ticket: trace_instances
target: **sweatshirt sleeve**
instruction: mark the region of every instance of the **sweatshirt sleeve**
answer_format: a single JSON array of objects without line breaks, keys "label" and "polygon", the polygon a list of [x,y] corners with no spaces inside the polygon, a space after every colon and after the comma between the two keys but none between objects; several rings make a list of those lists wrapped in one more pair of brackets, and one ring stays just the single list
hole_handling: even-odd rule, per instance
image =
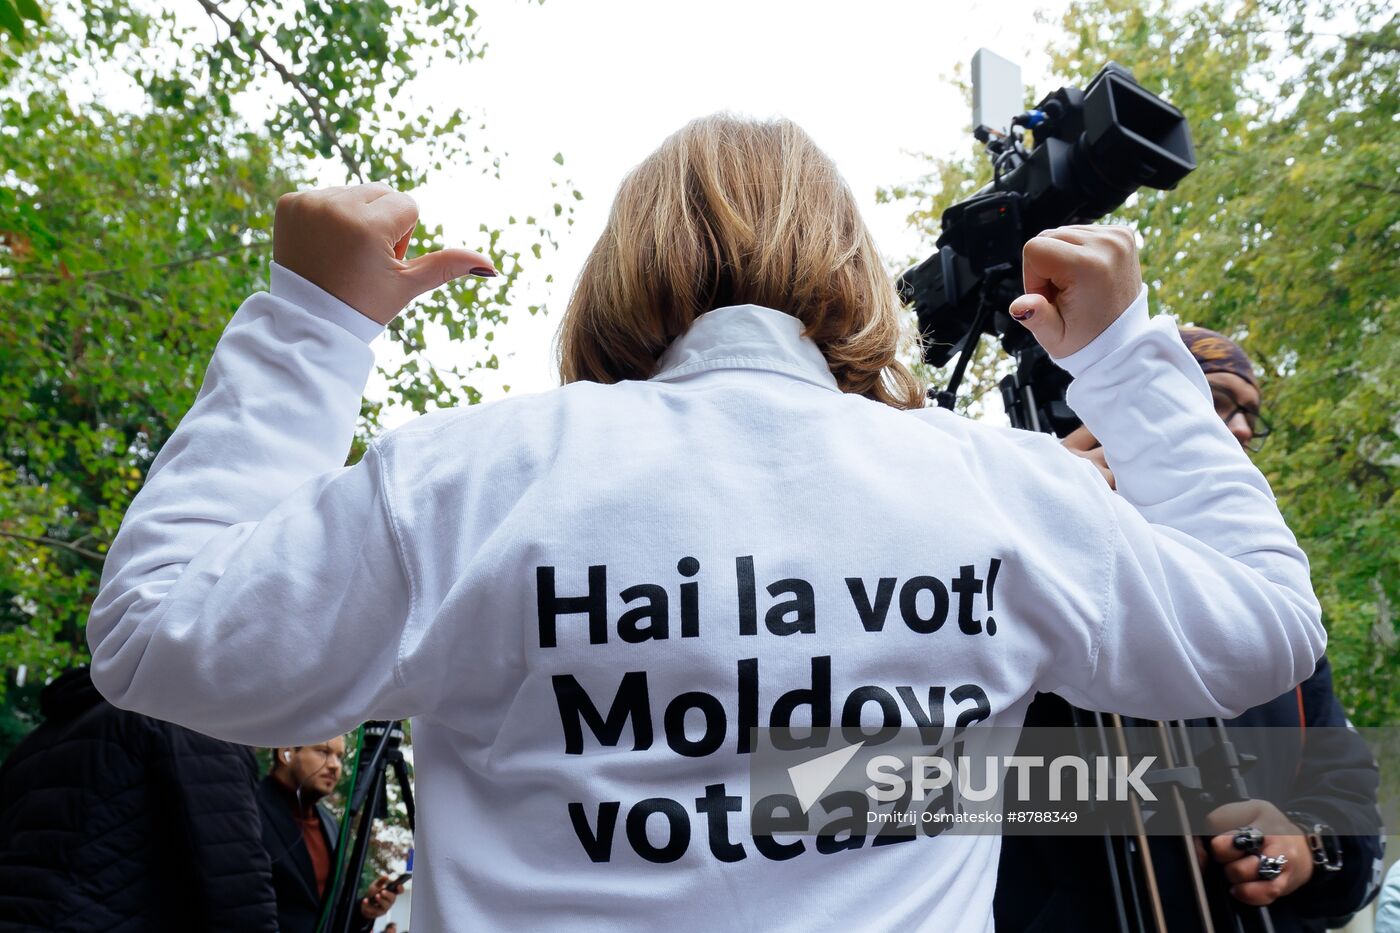
[{"label": "sweatshirt sleeve", "polygon": [[404,685],[397,652],[410,610],[411,594],[385,493],[383,457],[375,446],[353,467],[344,467],[373,358],[368,342],[382,328],[305,280],[274,263],[271,292],[250,296],[221,335],[196,401],[157,457],[110,550],[88,624],[93,681],[113,704],[236,742],[268,746],[310,743],[345,731],[367,718],[403,718],[416,709]]},{"label": "sweatshirt sleeve", "polygon": [[1291,688],[1311,674],[1327,643],[1305,556],[1281,517],[1267,483],[1214,412],[1207,381],[1168,317],[1148,318],[1146,287],[1129,309],[1086,348],[1056,362],[1074,376],[1067,401],[1101,443],[1118,485],[1115,495],[1095,475],[1093,485],[1107,540],[1099,626],[1086,663],[1056,664],[1056,682],[1041,686],[1082,707],[1150,718],[1232,717]]}]

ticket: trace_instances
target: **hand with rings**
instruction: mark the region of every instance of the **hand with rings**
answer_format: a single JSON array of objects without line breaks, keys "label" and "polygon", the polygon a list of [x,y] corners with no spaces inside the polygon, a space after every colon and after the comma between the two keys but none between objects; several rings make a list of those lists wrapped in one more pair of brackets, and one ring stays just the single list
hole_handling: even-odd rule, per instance
[{"label": "hand with rings", "polygon": [[1261,855],[1256,869],[1258,878],[1262,880],[1272,880],[1278,878],[1283,872],[1288,862],[1288,857],[1284,855],[1271,856],[1267,855]]},{"label": "hand with rings", "polygon": [[1214,834],[1208,844],[1210,857],[1222,864],[1233,896],[1244,903],[1257,906],[1266,906],[1298,889],[1312,877],[1313,862],[1303,829],[1293,824],[1275,805],[1261,800],[1247,800],[1219,807],[1207,816],[1207,826]]},{"label": "hand with rings", "polygon": [[1262,850],[1264,835],[1260,830],[1252,826],[1246,826],[1233,831],[1231,842],[1234,848],[1246,854],[1257,854]]}]

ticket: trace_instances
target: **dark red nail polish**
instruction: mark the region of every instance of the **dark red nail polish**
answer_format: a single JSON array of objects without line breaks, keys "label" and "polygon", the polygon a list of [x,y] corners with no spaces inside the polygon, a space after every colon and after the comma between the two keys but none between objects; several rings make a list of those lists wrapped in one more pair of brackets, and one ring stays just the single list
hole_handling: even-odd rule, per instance
[{"label": "dark red nail polish", "polygon": [[498,273],[494,268],[488,267],[476,267],[471,270],[470,274],[481,277],[495,277]]},{"label": "dark red nail polish", "polygon": [[1034,314],[1034,308],[1028,309],[1019,315],[1012,313],[1012,317],[1019,322],[1023,322],[1032,318]]}]

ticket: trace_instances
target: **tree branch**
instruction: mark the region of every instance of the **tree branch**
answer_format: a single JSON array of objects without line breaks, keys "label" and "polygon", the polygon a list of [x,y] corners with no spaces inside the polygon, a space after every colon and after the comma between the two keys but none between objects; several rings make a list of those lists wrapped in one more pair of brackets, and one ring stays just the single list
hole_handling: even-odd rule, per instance
[{"label": "tree branch", "polygon": [[1357,181],[1353,181],[1351,185],[1364,189],[1377,191],[1388,195],[1392,195],[1397,193],[1396,189],[1376,184]]},{"label": "tree branch", "polygon": [[213,0],[197,0],[212,20],[225,24],[231,35],[247,48],[254,52],[292,88],[306,105],[326,141],[335,148],[347,170],[358,180],[364,182],[363,169],[358,159],[342,145],[314,94],[300,79],[263,47],[261,43],[251,38],[240,21],[230,19]]},{"label": "tree branch", "polygon": [[89,286],[119,299],[127,302],[135,307],[140,307],[146,303],[146,300],[139,297],[110,287],[102,284],[96,280],[89,280],[85,283]]},{"label": "tree branch", "polygon": [[78,546],[70,542],[42,536],[32,536],[0,530],[0,537],[4,537],[50,547],[66,550],[101,564],[105,559],[104,555]]},{"label": "tree branch", "polygon": [[[137,266],[123,266],[75,274],[41,273],[0,275],[0,282],[17,281],[53,282],[92,279],[122,274],[130,271]],[[192,264],[206,260],[248,251],[267,249],[271,242],[263,241],[202,253],[167,262],[141,267],[153,269],[168,269]]]}]

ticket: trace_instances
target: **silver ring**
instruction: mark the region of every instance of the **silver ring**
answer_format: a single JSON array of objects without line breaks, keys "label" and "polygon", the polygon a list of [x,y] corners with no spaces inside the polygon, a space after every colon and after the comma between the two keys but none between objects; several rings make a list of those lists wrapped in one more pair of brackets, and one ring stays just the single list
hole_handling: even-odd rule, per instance
[{"label": "silver ring", "polygon": [[1262,849],[1264,838],[1264,834],[1256,828],[1251,826],[1246,826],[1234,831],[1232,842],[1234,848],[1247,854],[1258,854]]},{"label": "silver ring", "polygon": [[1257,871],[1259,880],[1271,880],[1281,876],[1288,861],[1287,855],[1271,856],[1267,855],[1260,855]]}]

